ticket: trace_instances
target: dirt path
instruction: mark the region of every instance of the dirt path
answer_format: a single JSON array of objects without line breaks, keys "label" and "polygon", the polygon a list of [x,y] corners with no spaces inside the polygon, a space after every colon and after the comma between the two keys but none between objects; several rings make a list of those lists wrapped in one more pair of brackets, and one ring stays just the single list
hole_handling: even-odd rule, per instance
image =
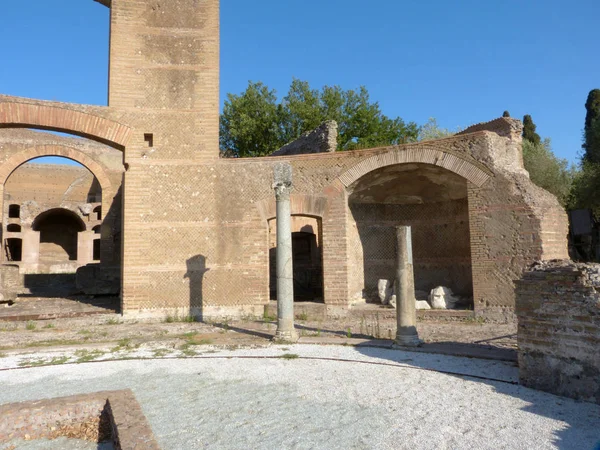
[{"label": "dirt path", "polygon": [[[223,347],[269,346],[276,329],[275,318],[269,317],[259,320],[243,320],[217,323],[187,322],[182,319],[170,318],[152,322],[125,321],[117,314],[104,314],[86,317],[14,322],[0,322],[0,352],[11,354],[60,347],[91,347],[110,344],[133,345],[149,344],[175,347],[192,343],[196,341]],[[427,343],[440,345],[476,348],[484,358],[486,350],[516,350],[516,324],[497,324],[468,320],[451,322],[439,321],[422,321],[417,324],[420,337]],[[367,319],[311,320],[305,317],[298,317],[296,324],[302,342],[356,344],[372,341],[377,338],[379,343],[391,342],[395,332],[395,321],[391,319]]]}]

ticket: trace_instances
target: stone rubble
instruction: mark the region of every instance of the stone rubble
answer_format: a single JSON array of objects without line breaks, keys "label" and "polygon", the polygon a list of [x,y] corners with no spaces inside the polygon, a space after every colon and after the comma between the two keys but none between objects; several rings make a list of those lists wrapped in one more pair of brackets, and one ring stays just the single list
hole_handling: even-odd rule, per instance
[{"label": "stone rubble", "polygon": [[[378,296],[380,300],[382,305],[388,305],[396,309],[396,297],[395,293],[394,282],[386,279],[378,279]],[[428,310],[432,308],[427,301],[423,300],[415,300],[417,310]]]}]

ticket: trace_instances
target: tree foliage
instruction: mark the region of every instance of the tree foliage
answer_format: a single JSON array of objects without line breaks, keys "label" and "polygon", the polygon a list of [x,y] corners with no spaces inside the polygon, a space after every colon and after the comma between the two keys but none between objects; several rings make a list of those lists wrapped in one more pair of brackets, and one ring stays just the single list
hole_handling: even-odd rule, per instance
[{"label": "tree foliage", "polygon": [[531,115],[525,115],[523,119],[523,138],[535,144],[542,144],[541,138],[536,131],[536,126],[533,121]]},{"label": "tree foliage", "polygon": [[569,166],[568,160],[556,157],[552,151],[550,139],[544,139],[542,142],[536,143],[523,139],[523,157],[525,169],[529,172],[531,181],[546,190],[555,195],[564,207],[568,204],[575,174],[575,169]]},{"label": "tree foliage", "polygon": [[600,89],[594,89],[589,92],[587,100],[585,105],[586,109],[586,114],[584,128],[584,142],[582,146],[584,150],[583,160],[588,163],[600,163]]},{"label": "tree foliage", "polygon": [[279,103],[275,92],[262,83],[249,82],[247,89],[240,95],[228,94],[220,120],[220,147],[222,152],[237,157],[243,157],[267,155],[299,137],[302,133],[312,130],[327,120],[335,120],[338,124],[338,150],[344,150],[384,145],[390,145],[415,141],[418,135],[418,127],[414,122],[406,123],[400,118],[390,118],[383,114],[377,102],[372,102],[365,87],[361,87],[357,90],[344,90],[338,86],[325,86],[320,90],[311,88],[307,82],[294,79],[286,96]]},{"label": "tree foliage", "polygon": [[439,126],[436,119],[430,116],[427,123],[423,125],[419,128],[418,139],[419,141],[426,140],[438,139],[451,136],[461,130],[454,131],[454,132],[446,128],[443,128]]},{"label": "tree foliage", "polygon": [[510,117],[510,115],[509,111],[505,110],[503,113],[502,117]]}]

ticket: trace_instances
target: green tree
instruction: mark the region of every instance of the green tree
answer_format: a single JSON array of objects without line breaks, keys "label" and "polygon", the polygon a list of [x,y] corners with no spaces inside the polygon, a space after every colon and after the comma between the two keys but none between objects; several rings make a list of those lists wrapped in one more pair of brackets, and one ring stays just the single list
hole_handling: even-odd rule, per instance
[{"label": "green tree", "polygon": [[271,152],[279,148],[281,140],[280,119],[280,108],[277,104],[275,92],[260,82],[256,83],[249,82],[248,88],[240,95],[228,94],[220,118],[220,148],[222,153],[230,152],[230,156],[260,156]]},{"label": "green tree", "polygon": [[430,116],[427,123],[423,125],[419,128],[418,139],[419,141],[426,140],[438,139],[451,136],[460,130],[453,132],[446,128],[443,128],[439,126],[436,119]]},{"label": "green tree", "polygon": [[503,113],[502,117],[510,117],[510,114],[506,109]]},{"label": "green tree", "polygon": [[529,172],[531,181],[541,187],[555,195],[563,206],[567,206],[569,202],[571,190],[575,174],[575,168],[571,167],[566,159],[557,158],[552,151],[550,139],[545,139],[537,144],[527,139],[523,139],[523,157],[525,169]]},{"label": "green tree", "polygon": [[302,133],[312,130],[327,120],[335,120],[338,124],[338,150],[345,150],[415,141],[419,130],[415,123],[406,123],[400,118],[390,118],[382,113],[377,102],[372,102],[365,87],[361,87],[357,90],[344,90],[337,86],[325,86],[320,90],[312,89],[307,82],[294,79],[286,96],[278,104],[275,92],[261,83],[250,82],[245,92],[240,95],[228,94],[220,121],[220,145],[222,153],[239,157],[267,155],[289,142],[298,138]]},{"label": "green tree", "polygon": [[600,191],[600,164],[588,162],[582,159],[581,169],[574,178],[568,204],[568,209],[591,209],[596,217],[600,217],[600,197],[598,194]]},{"label": "green tree", "polygon": [[586,114],[584,128],[584,142],[582,146],[584,150],[583,159],[585,162],[592,163],[600,163],[600,89],[594,89],[589,92],[585,106],[586,108]]},{"label": "green tree", "polygon": [[523,119],[523,139],[527,140],[535,144],[542,144],[541,138],[536,131],[536,126],[533,121],[530,115],[525,115]]}]

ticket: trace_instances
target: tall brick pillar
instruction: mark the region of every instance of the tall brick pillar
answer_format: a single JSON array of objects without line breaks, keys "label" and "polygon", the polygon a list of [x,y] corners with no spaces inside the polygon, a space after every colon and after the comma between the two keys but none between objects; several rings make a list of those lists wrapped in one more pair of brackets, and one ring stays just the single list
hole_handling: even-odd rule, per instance
[{"label": "tall brick pillar", "polygon": [[[186,271],[186,259],[196,255],[185,254],[192,247],[200,256],[204,249],[195,249],[180,236],[196,235],[192,227],[203,224],[197,234],[211,234],[214,217],[210,212],[214,204],[214,193],[189,175],[201,171],[201,166],[216,161],[219,156],[219,0],[111,0],[111,16],[109,106],[121,112],[136,131],[125,151],[124,160],[126,170],[123,187],[123,275],[122,306],[124,312],[162,306],[189,308],[191,295],[182,288]],[[171,306],[156,296],[158,291],[174,301]],[[174,222],[181,225],[175,232],[170,227]],[[192,189],[197,189],[199,194],[192,198]],[[205,217],[198,217],[198,210],[206,213]]]}]

